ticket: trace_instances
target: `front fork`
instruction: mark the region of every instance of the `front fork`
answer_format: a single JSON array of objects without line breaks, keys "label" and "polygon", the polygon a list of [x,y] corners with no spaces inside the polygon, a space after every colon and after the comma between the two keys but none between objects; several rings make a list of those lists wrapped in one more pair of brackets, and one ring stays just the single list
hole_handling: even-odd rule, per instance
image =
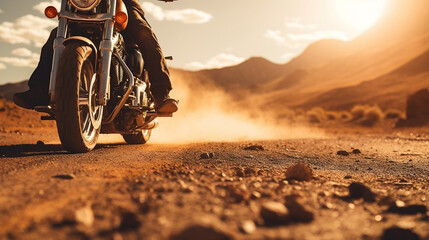
[{"label": "front fork", "polygon": [[[110,0],[109,14],[110,16],[108,20],[104,21],[104,28],[103,39],[100,44],[100,50],[99,48],[101,62],[100,66],[99,77],[101,79],[99,87],[99,94],[97,97],[97,101],[98,105],[103,105],[105,106],[110,98],[109,92],[110,84],[110,72],[113,49],[113,40],[114,18],[116,10],[116,0]],[[65,12],[68,0],[62,0],[61,7],[61,11],[59,15],[59,24],[56,37],[53,48],[54,50],[52,68],[50,78],[49,92],[51,105],[55,102],[55,92],[56,76],[58,68],[58,64],[62,53],[65,47],[63,42],[66,40],[68,21],[61,13]]]}]

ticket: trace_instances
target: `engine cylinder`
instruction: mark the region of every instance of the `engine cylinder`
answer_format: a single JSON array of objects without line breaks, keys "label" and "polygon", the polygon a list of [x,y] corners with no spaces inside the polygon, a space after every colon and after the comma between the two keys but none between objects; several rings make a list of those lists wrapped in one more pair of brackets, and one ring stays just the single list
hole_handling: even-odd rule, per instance
[{"label": "engine cylinder", "polygon": [[135,76],[139,78],[142,76],[144,65],[144,61],[141,52],[136,48],[132,48],[127,50],[128,55],[127,60],[127,64],[130,69],[134,75]]}]

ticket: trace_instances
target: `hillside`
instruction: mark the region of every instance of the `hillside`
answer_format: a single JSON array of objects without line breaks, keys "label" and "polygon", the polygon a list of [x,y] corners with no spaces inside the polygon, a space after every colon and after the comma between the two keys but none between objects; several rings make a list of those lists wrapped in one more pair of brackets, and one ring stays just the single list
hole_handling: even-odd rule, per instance
[{"label": "hillside", "polygon": [[407,96],[423,88],[429,88],[429,50],[423,54],[386,75],[351,87],[339,88],[332,90],[315,97],[301,105],[298,106],[304,108],[320,107],[332,110],[344,110],[352,108],[355,104],[377,104],[384,109],[394,108],[399,109],[405,109],[405,105]]},{"label": "hillside", "polygon": [[29,81],[21,81],[23,82],[15,83],[11,83],[3,85],[0,85],[0,95],[4,97],[6,99],[10,101],[11,101],[14,93],[28,90],[28,87],[27,82]]}]

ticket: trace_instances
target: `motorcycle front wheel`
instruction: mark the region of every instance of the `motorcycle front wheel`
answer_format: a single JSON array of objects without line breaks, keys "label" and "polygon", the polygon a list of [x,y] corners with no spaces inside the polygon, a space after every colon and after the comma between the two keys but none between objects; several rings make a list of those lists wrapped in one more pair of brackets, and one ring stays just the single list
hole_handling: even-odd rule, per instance
[{"label": "motorcycle front wheel", "polygon": [[66,45],[59,62],[55,90],[55,113],[58,133],[63,147],[68,151],[74,153],[80,153],[87,152],[93,149],[97,143],[100,132],[103,112],[103,106],[98,106],[96,103],[98,92],[98,85],[92,53],[92,48],[79,42],[73,42]]}]

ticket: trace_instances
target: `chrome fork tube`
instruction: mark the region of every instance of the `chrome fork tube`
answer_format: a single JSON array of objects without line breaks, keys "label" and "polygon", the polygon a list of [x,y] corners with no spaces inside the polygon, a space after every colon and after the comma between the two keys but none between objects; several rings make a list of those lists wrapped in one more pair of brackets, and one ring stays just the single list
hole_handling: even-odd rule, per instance
[{"label": "chrome fork tube", "polygon": [[[59,23],[57,31],[56,39],[54,40],[53,49],[53,62],[50,77],[49,94],[51,103],[53,103],[55,98],[55,93],[56,75],[57,73],[59,60],[63,51],[64,47],[63,43],[65,39],[67,30],[67,19],[62,17],[59,18]],[[67,4],[67,0],[62,0],[61,3],[61,11],[59,12],[65,12]]]},{"label": "chrome fork tube", "polygon": [[104,28],[103,39],[100,44],[101,63],[100,80],[101,78],[100,85],[100,90],[97,101],[98,105],[106,105],[108,100],[110,99],[109,93],[110,91],[110,74],[111,62],[113,50],[113,35],[114,21],[113,19],[115,15],[116,9],[116,0],[110,0],[109,12],[111,19],[105,21]]}]

